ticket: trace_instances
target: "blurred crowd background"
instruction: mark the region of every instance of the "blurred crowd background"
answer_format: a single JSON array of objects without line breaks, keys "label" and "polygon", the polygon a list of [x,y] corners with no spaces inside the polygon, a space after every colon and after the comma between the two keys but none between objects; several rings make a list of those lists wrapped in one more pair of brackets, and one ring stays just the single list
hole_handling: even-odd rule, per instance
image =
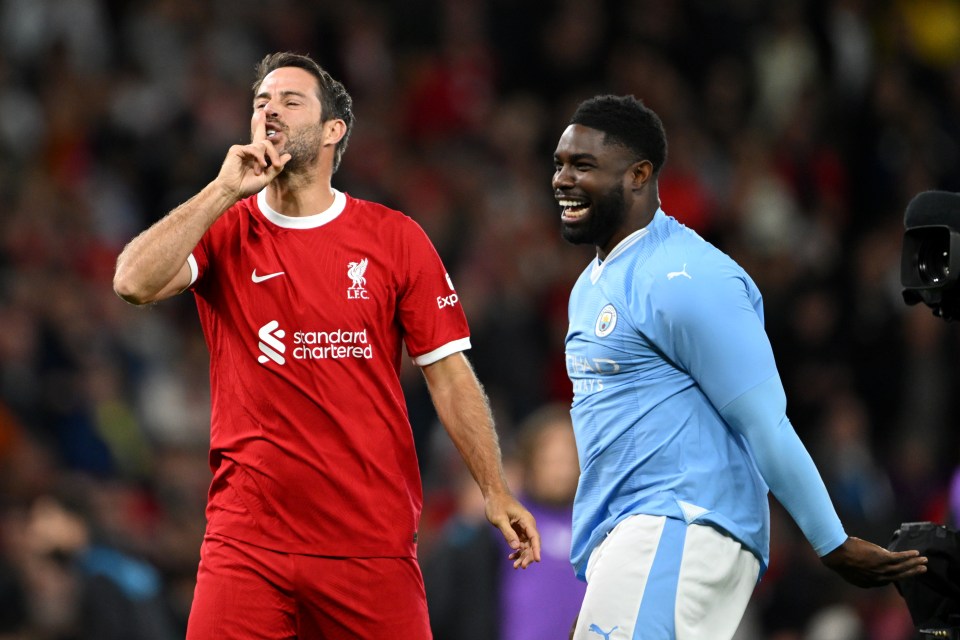
[{"label": "blurred crowd background", "polygon": [[[901,521],[957,522],[960,494],[950,483],[960,462],[958,328],[900,299],[899,269],[904,209],[911,196],[926,189],[960,190],[960,4],[952,0],[402,0],[276,0],[0,0],[0,538],[0,636],[3,640],[156,639],[181,637],[191,600],[208,482],[208,359],[190,294],[146,309],[126,306],[110,289],[115,257],[129,239],[214,178],[228,145],[248,139],[253,67],[266,52],[285,50],[311,54],[345,84],[356,100],[357,124],[334,186],[400,209],[423,225],[447,265],[472,325],[471,359],[492,400],[510,472],[519,491],[536,503],[535,464],[566,487],[572,462],[561,443],[536,462],[522,436],[526,424],[571,398],[563,357],[567,293],[591,251],[563,243],[550,186],[553,148],[577,102],[596,93],[633,93],[662,115],[670,152],[660,180],[663,208],[738,260],[758,282],[794,426],[813,454],[849,533],[885,544]],[[489,619],[518,598],[495,574],[507,561],[500,549],[471,568],[465,561],[492,531],[469,529],[483,513],[433,412],[419,373],[411,365],[403,374],[427,494],[420,550],[440,639],[470,637],[455,624],[478,614],[481,600]],[[741,640],[901,640],[912,636],[910,616],[895,589],[853,590],[824,568],[775,501],[772,563],[741,626]],[[545,602],[526,613],[572,620],[571,606],[550,611]],[[569,509],[568,493],[543,497],[547,509]],[[554,575],[535,566],[520,575],[534,585]],[[508,628],[481,637],[514,640]],[[560,533],[551,554],[566,557]]]}]

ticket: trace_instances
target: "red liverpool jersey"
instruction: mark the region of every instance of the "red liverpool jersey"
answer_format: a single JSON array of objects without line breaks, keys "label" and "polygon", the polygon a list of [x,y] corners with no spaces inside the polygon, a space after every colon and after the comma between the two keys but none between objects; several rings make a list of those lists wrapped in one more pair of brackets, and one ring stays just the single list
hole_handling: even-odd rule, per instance
[{"label": "red liverpool jersey", "polygon": [[422,490],[412,435],[399,378],[403,341],[416,364],[425,365],[469,347],[469,332],[463,310],[438,254],[418,224],[400,212],[337,192],[331,209],[316,215],[293,219],[270,209],[263,192],[238,202],[215,222],[195,249],[190,260],[199,315],[210,354],[212,403],[210,466],[214,474],[207,509],[208,531],[280,551],[329,556],[415,556],[415,541],[422,505]]}]

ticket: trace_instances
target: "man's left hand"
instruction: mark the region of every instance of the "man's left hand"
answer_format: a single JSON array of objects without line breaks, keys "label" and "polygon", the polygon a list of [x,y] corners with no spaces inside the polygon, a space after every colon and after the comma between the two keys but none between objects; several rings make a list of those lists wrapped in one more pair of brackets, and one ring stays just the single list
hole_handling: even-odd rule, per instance
[{"label": "man's left hand", "polygon": [[487,519],[501,531],[507,543],[513,551],[509,556],[513,563],[514,569],[520,568],[525,570],[531,563],[541,561],[541,552],[540,537],[533,515],[516,500],[511,494],[498,494],[485,497],[485,511]]}]

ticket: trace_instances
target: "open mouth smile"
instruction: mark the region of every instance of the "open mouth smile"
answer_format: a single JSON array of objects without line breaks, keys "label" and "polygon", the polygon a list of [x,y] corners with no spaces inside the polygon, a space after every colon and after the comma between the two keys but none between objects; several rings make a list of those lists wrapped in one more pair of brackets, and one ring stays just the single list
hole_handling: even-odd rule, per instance
[{"label": "open mouth smile", "polygon": [[578,199],[562,198],[558,198],[558,204],[562,207],[561,218],[564,222],[574,222],[584,217],[589,209],[589,203]]}]

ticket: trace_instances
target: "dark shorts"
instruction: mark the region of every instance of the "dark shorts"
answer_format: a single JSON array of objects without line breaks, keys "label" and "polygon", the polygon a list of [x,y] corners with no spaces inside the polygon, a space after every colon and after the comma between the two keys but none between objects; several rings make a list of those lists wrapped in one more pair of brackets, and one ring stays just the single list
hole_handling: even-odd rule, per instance
[{"label": "dark shorts", "polygon": [[220,536],[207,536],[203,543],[195,593],[187,630],[187,640],[278,640],[282,639],[313,640],[366,639],[389,638],[393,640],[430,640],[431,635],[422,575],[416,558],[338,558],[291,554],[272,551]]}]

